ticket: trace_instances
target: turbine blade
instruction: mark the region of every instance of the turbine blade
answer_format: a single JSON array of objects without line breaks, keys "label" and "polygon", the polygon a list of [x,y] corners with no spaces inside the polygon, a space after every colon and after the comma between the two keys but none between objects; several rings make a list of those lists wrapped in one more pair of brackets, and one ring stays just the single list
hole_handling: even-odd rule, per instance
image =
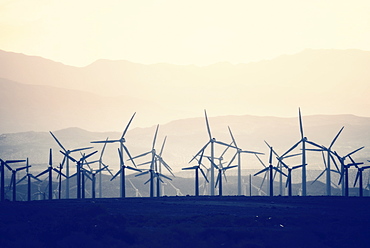
[{"label": "turbine blade", "polygon": [[238,154],[239,153],[235,153],[231,160],[230,161],[226,168],[230,166]]},{"label": "turbine blade", "polygon": [[317,147],[321,152],[321,150],[325,150],[323,147],[323,146],[317,144],[311,141],[307,140],[305,142],[311,145]]},{"label": "turbine blade", "polygon": [[135,168],[134,167],[126,166],[126,168],[132,170],[140,172],[142,172],[142,170]]},{"label": "turbine blade", "polygon": [[137,177],[150,173],[149,172],[151,171],[149,170],[142,172],[134,176]]},{"label": "turbine blade", "polygon": [[89,149],[92,149],[94,147],[85,147],[83,148],[79,148],[71,150],[70,153],[74,152],[81,151]]},{"label": "turbine blade", "polygon": [[212,142],[210,141],[209,141],[206,143],[207,144],[203,146],[198,152],[189,162],[190,164],[201,152],[203,156],[204,151],[209,144]]},{"label": "turbine blade", "polygon": [[160,173],[158,173],[158,175],[172,181],[173,180],[169,177]]},{"label": "turbine blade", "polygon": [[[101,151],[99,159],[101,163],[102,162],[103,154],[104,154],[107,143],[105,142]],[[106,141],[108,141],[108,137],[107,136]]]},{"label": "turbine blade", "polygon": [[123,140],[126,133],[133,119],[136,114],[136,112],[134,112],[134,114],[132,116],[125,129],[123,132],[122,137],[121,135],[121,140]]},{"label": "turbine blade", "polygon": [[230,127],[228,125],[228,129],[233,142],[235,146],[236,148],[237,146],[235,139],[233,135]]},{"label": "turbine blade", "polygon": [[118,152],[120,161],[120,165],[123,166],[124,166],[124,162],[122,157],[122,153],[120,149],[121,148],[118,148]]},{"label": "turbine blade", "polygon": [[25,178],[26,180],[27,175],[26,175],[19,180],[17,180],[19,181],[15,183],[18,184],[24,180]]},{"label": "turbine blade", "polygon": [[77,160],[76,160],[68,154],[62,151],[59,152],[61,153],[66,157],[68,158],[66,159],[69,159],[74,162],[77,162]]},{"label": "turbine blade", "polygon": [[[298,166],[294,166],[293,165],[292,170],[305,166],[303,165],[296,165]],[[307,165],[306,163],[305,165]]]},{"label": "turbine blade", "polygon": [[225,171],[229,169],[237,167],[237,165],[232,165],[234,166],[229,166],[222,169]]},{"label": "turbine blade", "polygon": [[[233,142],[230,142],[232,143],[228,146],[226,148],[222,153],[220,156],[220,158],[223,158],[224,155],[227,151]],[[216,143],[217,143],[217,142],[216,141]]]},{"label": "turbine blade", "polygon": [[118,172],[109,180],[112,181],[113,180],[121,173],[122,169],[121,167],[119,171],[118,169]]},{"label": "turbine blade", "polygon": [[43,181],[39,179],[32,175],[30,175],[30,177],[40,182],[41,182]]},{"label": "turbine blade", "polygon": [[193,167],[187,167],[181,169],[183,170],[190,170],[200,168],[197,166],[191,166]]},{"label": "turbine blade", "polygon": [[212,137],[209,123],[207,114],[206,110],[204,110],[206,123],[207,130],[210,140],[212,140]]},{"label": "turbine blade", "polygon": [[299,107],[299,121],[300,129],[301,139],[305,138],[304,137],[303,128],[302,120],[301,111]]},{"label": "turbine blade", "polygon": [[151,178],[150,178],[143,184],[145,185],[153,179]]},{"label": "turbine blade", "polygon": [[52,166],[52,150],[50,147],[49,156],[49,166]]},{"label": "turbine blade", "polygon": [[217,187],[219,182],[221,179],[220,180],[221,175],[222,174],[218,173],[217,178],[215,184],[215,189]]},{"label": "turbine blade", "polygon": [[84,154],[82,161],[83,160],[85,160],[89,157],[93,155],[99,151],[95,151],[91,153],[85,156]]},{"label": "turbine blade", "polygon": [[344,128],[344,125],[337,134],[331,143],[329,147],[330,150],[331,148],[332,147],[339,136]]},{"label": "turbine blade", "polygon": [[258,172],[253,175],[256,176],[264,172],[269,170],[269,167],[267,167]]},{"label": "turbine blade", "polygon": [[219,167],[210,159],[212,158],[207,157],[209,161],[210,161],[212,166],[213,166],[217,169],[219,169]]},{"label": "turbine blade", "polygon": [[281,158],[286,158],[286,156],[284,155],[286,155],[298,146],[301,142],[301,140],[299,141],[295,144],[282,155]]},{"label": "turbine blade", "polygon": [[260,186],[259,190],[261,190],[262,187],[265,181],[266,177],[268,173],[266,172],[264,175],[263,179]]},{"label": "turbine blade", "polygon": [[269,162],[270,166],[272,163],[272,159],[273,149],[274,148],[270,147],[270,151]]},{"label": "turbine blade", "polygon": [[152,151],[151,151],[144,153],[136,156],[132,158],[129,159],[132,160],[139,158],[140,157],[142,157],[152,153]]},{"label": "turbine blade", "polygon": [[203,176],[207,182],[208,184],[209,182],[206,175],[203,170],[203,168],[202,170],[199,166],[199,169],[201,172]]},{"label": "turbine blade", "polygon": [[239,149],[237,147],[230,145],[220,141],[214,140],[214,142],[221,145],[226,146],[229,148]]},{"label": "turbine blade", "polygon": [[338,172],[340,171],[338,166],[331,152],[329,150],[329,156],[330,158],[333,162]]},{"label": "turbine blade", "polygon": [[47,173],[48,171],[48,169],[40,173],[36,176],[35,175],[36,178],[41,176]]},{"label": "turbine blade", "polygon": [[59,141],[54,134],[50,131],[49,131],[52,136],[57,143],[64,151],[64,152],[68,152],[67,151]]},{"label": "turbine blade", "polygon": [[242,150],[239,152],[244,153],[256,154],[261,155],[266,155],[264,153],[252,151]]},{"label": "turbine blade", "polygon": [[[361,172],[360,171],[359,169],[358,172],[357,172],[353,187],[357,186],[356,185]],[[361,187],[361,185],[358,186]]]},{"label": "turbine blade", "polygon": [[266,166],[263,162],[256,153],[255,155],[261,164],[266,168]]},{"label": "turbine blade", "polygon": [[166,135],[162,144],[162,146],[160,151],[159,156],[163,156],[162,155],[166,141],[167,137]]},{"label": "turbine blade", "polygon": [[101,143],[105,144],[110,143],[115,143],[123,141],[121,140],[108,140],[108,137],[106,140],[100,141],[91,141],[90,143],[100,144]]},{"label": "turbine blade", "polygon": [[315,183],[325,172],[327,170],[323,170],[318,176],[311,184],[311,185]]},{"label": "turbine blade", "polygon": [[154,137],[152,147],[152,151],[155,147],[155,145],[158,132],[159,127],[159,123],[156,128],[156,129]]},{"label": "turbine blade", "polygon": [[267,142],[267,141],[264,140],[265,144],[271,149],[273,150],[272,151],[276,157],[280,157],[278,155],[272,148],[272,146],[270,146]]},{"label": "turbine blade", "polygon": [[7,164],[11,163],[15,163],[26,162],[26,160],[6,160],[5,163]]},{"label": "turbine blade", "polygon": [[287,175],[279,169],[276,167],[272,167],[274,170],[287,177]]},{"label": "turbine blade", "polygon": [[287,188],[290,180],[291,178],[291,169],[290,171],[289,169],[287,178],[285,188]]},{"label": "turbine blade", "polygon": [[363,146],[349,153],[345,156],[342,158],[345,158],[359,151],[365,147]]}]

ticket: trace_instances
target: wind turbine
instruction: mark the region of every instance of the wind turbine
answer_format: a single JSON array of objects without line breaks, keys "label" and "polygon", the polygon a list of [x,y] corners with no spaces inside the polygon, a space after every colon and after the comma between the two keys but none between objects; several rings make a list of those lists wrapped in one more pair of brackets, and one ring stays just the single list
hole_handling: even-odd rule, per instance
[{"label": "wind turbine", "polygon": [[238,147],[235,139],[233,135],[230,127],[228,125],[228,129],[234,145],[236,147],[236,151],[237,151],[235,155],[232,159],[231,161],[233,161],[235,158],[236,155],[238,159],[237,168],[238,166],[238,195],[241,195],[242,193],[242,184],[241,180],[242,176],[241,169],[241,153],[245,153],[256,154],[264,155],[264,153],[257,152],[244,150]]},{"label": "wind turbine", "polygon": [[173,173],[172,174],[172,170],[168,164],[163,160],[162,155],[164,148],[166,142],[167,136],[165,136],[160,152],[158,155],[156,154],[155,166],[155,170],[157,181],[157,197],[159,197],[162,195],[161,190],[160,184],[165,182],[160,178],[163,177],[169,180],[173,180],[167,177],[162,174],[162,164],[164,165],[166,169],[170,172],[171,175],[175,177]]},{"label": "wind turbine", "polygon": [[285,152],[281,157],[281,158],[285,158],[287,154],[297,147],[300,143],[302,146],[301,151],[302,159],[302,196],[306,196],[307,195],[306,184],[306,164],[307,166],[306,159],[306,143],[310,144],[319,148],[323,148],[322,147],[308,140],[307,137],[304,136],[303,128],[302,119],[300,108],[299,109],[299,122],[301,138],[298,142]]},{"label": "wind turbine", "polygon": [[27,201],[31,201],[31,179],[34,179],[40,182],[42,182],[41,180],[34,176],[30,173],[29,172],[29,160],[27,157],[26,166],[27,166],[26,171],[27,174],[16,183],[18,184],[27,178],[27,193],[28,191],[27,197]]},{"label": "wind turbine", "polygon": [[65,175],[61,173],[61,172],[56,169],[52,167],[52,149],[50,149],[49,154],[49,161],[48,165],[49,165],[47,169],[35,176],[37,178],[47,173],[48,173],[48,192],[48,199],[51,200],[53,199],[52,178],[52,172],[53,170],[59,174],[60,174],[59,176],[63,175],[64,177]]},{"label": "wind turbine", "polygon": [[1,194],[0,192],[1,201],[4,201],[5,199],[5,167],[11,171],[12,171],[11,166],[10,168],[9,164],[16,163],[25,162],[25,160],[5,160],[0,159],[0,169],[1,177],[0,188]]},{"label": "wind turbine", "polygon": [[135,186],[129,178],[128,179],[128,180],[133,188],[134,188],[135,192],[135,197],[142,197],[142,196],[137,187],[135,187]]},{"label": "wind turbine", "polygon": [[179,188],[175,187],[173,183],[170,182],[172,181],[168,181],[168,182],[172,188],[176,191],[176,196],[184,196],[184,195]]},{"label": "wind turbine", "polygon": [[[345,159],[358,151],[359,151],[365,147],[363,146],[351,152],[344,156],[343,157],[339,156],[337,152],[334,152],[334,154],[338,159],[340,161],[341,167],[341,176],[339,182],[340,185],[342,182],[342,195],[345,196],[349,196],[349,185],[348,174],[348,170],[351,166],[355,166],[357,164],[355,163],[345,164]],[[344,184],[343,182],[344,179]]]},{"label": "wind turbine", "polygon": [[272,196],[273,196],[273,184],[274,174],[273,172],[274,170],[282,174],[287,177],[287,175],[281,171],[281,170],[274,166],[273,167],[272,160],[273,149],[274,148],[270,147],[269,165],[270,166],[266,167],[260,171],[254,174],[254,176],[255,176],[261,173],[268,171],[269,175],[269,195]]},{"label": "wind turbine", "polygon": [[[125,174],[125,170],[126,168],[132,170],[140,172],[142,172],[141,170],[133,167],[127,166],[125,165],[123,159],[122,161],[123,155],[122,157],[122,152],[119,147],[118,150],[118,152],[120,160],[120,168],[118,172],[110,179],[110,181],[114,180],[119,174],[120,176],[120,196],[121,198],[125,198],[126,196],[126,191]],[[134,162],[132,163],[136,166]]]},{"label": "wind turbine", "polygon": [[[268,173],[268,171],[266,170],[263,178],[261,182],[261,184],[259,188],[256,187],[258,191],[258,194],[261,195],[261,192],[265,193],[265,195],[269,195],[267,193],[262,190],[262,186],[263,186],[265,180]],[[255,155],[256,157],[261,164],[265,169],[268,168],[259,157],[256,153]],[[268,185],[267,189],[268,187],[268,191],[270,187]]]},{"label": "wind turbine", "polygon": [[[282,158],[278,155],[272,147],[265,141],[264,141],[266,145],[270,148],[278,161],[278,162],[281,166],[281,168],[283,167],[287,169],[288,171],[287,179],[286,183],[285,188],[288,188],[288,196],[292,196],[292,171],[295,169],[301,168],[303,165],[299,165],[291,167],[290,167],[284,162],[283,161],[284,158]],[[294,157],[302,154],[292,154],[285,157],[285,158]],[[282,178],[283,174],[280,173],[280,183],[282,183]]]},{"label": "wind turbine", "polygon": [[[99,169],[93,170],[95,169],[86,170],[88,169],[82,168],[83,172],[84,173],[86,177],[90,179],[92,183],[91,189],[92,193],[91,194],[93,199],[97,198],[96,197],[96,174],[100,173],[101,172],[106,169],[107,169],[109,172],[107,164],[105,166]],[[90,177],[89,175],[90,173]]]},{"label": "wind turbine", "polygon": [[[209,140],[200,150],[189,162],[189,163],[195,159],[198,155],[202,153],[203,149],[204,151],[210,144],[211,153],[210,158],[211,156],[211,163],[214,163],[214,158],[215,158],[214,154],[215,150],[214,147],[215,143],[218,144],[225,146],[230,147],[237,149],[237,147],[218,141],[214,138],[212,136],[208,119],[207,115],[206,110],[204,110],[206,123],[207,131],[209,136]],[[212,166],[211,165],[210,172],[210,193],[212,197],[214,194],[214,187],[215,183],[214,178],[214,169],[216,169]]]},{"label": "wind turbine", "polygon": [[359,166],[357,165],[354,166],[356,167],[358,171],[357,170],[356,178],[354,184],[354,188],[356,185],[358,181],[359,183],[359,196],[362,197],[363,197],[363,172],[365,169],[369,169],[370,167],[370,166],[357,167]]},{"label": "wind turbine", "polygon": [[[70,154],[67,154],[62,151],[59,151],[63,154],[69,159],[74,162],[76,163],[77,171],[74,175],[70,176],[70,178],[76,176],[77,178],[77,199],[81,199],[81,186],[84,188],[84,184],[83,187],[81,184],[81,175],[83,163],[87,158],[93,155],[99,151],[95,151],[87,155],[83,154],[81,158],[78,160],[77,160],[69,155]],[[84,193],[84,190],[83,191]]]},{"label": "wind turbine", "polygon": [[16,173],[19,171],[26,169],[30,167],[29,165],[22,167],[14,169],[10,167],[6,162],[5,165],[12,173],[11,180],[9,185],[9,189],[12,185],[13,186],[12,193],[12,200],[15,201],[16,201],[16,183],[17,185],[16,178]]},{"label": "wind turbine", "polygon": [[221,161],[220,161],[219,165],[217,165],[208,157],[208,158],[213,166],[218,170],[218,175],[216,180],[215,187],[219,186],[219,196],[222,196],[223,192],[222,191],[222,185],[223,187],[222,180],[222,173],[225,177],[226,180],[226,178],[225,171],[229,169],[237,167],[237,165],[231,166],[230,166],[232,161],[229,163],[227,167],[223,167]]},{"label": "wind turbine", "polygon": [[134,165],[136,168],[136,166],[131,156],[129,151],[125,145],[126,139],[125,141],[125,136],[132,121],[136,114],[136,111],[132,116],[125,128],[120,139],[115,140],[111,140],[107,139],[103,141],[93,141],[90,143],[119,143],[120,145],[119,149],[120,151],[120,172],[120,186],[121,184],[120,191],[120,197],[123,198],[125,197],[125,179],[124,170],[123,168],[125,167],[124,162],[123,151],[124,149],[126,153]]},{"label": "wind turbine", "polygon": [[329,147],[322,146],[322,148],[320,149],[307,149],[305,150],[318,151],[322,151],[320,152],[326,151],[327,155],[326,162],[324,156],[323,158],[325,166],[325,168],[324,170],[318,177],[315,181],[325,173],[326,175],[326,195],[329,196],[331,195],[331,172],[337,172],[331,169],[331,161],[333,161],[338,170],[339,172],[339,170],[335,161],[332,154],[333,153],[332,148],[332,147],[341,133],[344,128],[344,125],[339,131],[330,144]]},{"label": "wind turbine", "polygon": [[74,152],[80,151],[93,148],[94,147],[89,147],[79,148],[71,150],[67,150],[56,137],[51,131],[49,131],[52,136],[57,143],[62,149],[63,151],[62,153],[65,155],[62,163],[63,165],[65,160],[66,164],[66,185],[66,198],[69,199],[69,181],[70,177],[69,166],[69,159],[67,158],[70,158],[69,155]]},{"label": "wind turbine", "polygon": [[159,127],[159,125],[157,125],[152,145],[152,149],[149,151],[131,158],[130,160],[133,160],[150,154],[152,159],[148,162],[139,165],[149,164],[151,164],[150,165],[149,169],[134,176],[136,177],[144,175],[149,173],[150,174],[150,178],[143,184],[148,184],[146,183],[150,182],[150,197],[154,197],[154,178],[156,177],[158,178],[156,179],[161,181],[160,177],[163,177],[170,180],[173,180],[168,177],[162,174],[157,171],[157,162],[159,162],[165,166],[165,167],[170,173],[173,177],[172,169],[169,166],[163,159],[160,155],[156,153],[155,145]]},{"label": "wind turbine", "polygon": [[[329,197],[331,194],[331,174],[330,174],[332,170],[331,171],[330,163],[332,156],[331,152],[332,153],[331,149],[337,139],[341,133],[344,127],[345,126],[343,126],[332,141],[328,148],[322,147],[327,151],[327,155],[326,172],[326,192]],[[336,162],[333,159],[334,163]]]},{"label": "wind turbine", "polygon": [[195,196],[199,196],[199,172],[200,170],[202,174],[206,181],[209,182],[206,176],[206,175],[201,167],[201,165],[204,165],[201,162],[203,157],[204,149],[201,154],[199,159],[198,160],[198,164],[195,166],[190,167],[182,168],[182,170],[190,170],[194,169],[195,171]]},{"label": "wind turbine", "polygon": [[[109,139],[109,137],[107,137],[106,142],[104,144],[100,154],[99,161],[99,170],[106,166],[103,162],[103,160],[102,162],[104,152],[107,144],[107,142]],[[102,190],[102,172],[101,170],[98,177],[99,191],[99,198],[101,198],[103,197]],[[110,170],[107,171],[113,176],[110,171]]]},{"label": "wind turbine", "polygon": [[[315,183],[325,172],[326,174],[326,180],[330,179],[331,180],[331,176],[328,177],[328,173],[332,172],[340,174],[339,169],[333,157],[332,158],[332,154],[330,154],[333,151],[329,150],[329,152],[330,152],[328,155],[328,163],[326,161],[324,153],[324,150],[321,150],[325,168],[317,177],[311,184],[311,185]],[[328,164],[330,168],[330,162],[331,158],[333,160],[335,167],[336,165],[337,171],[330,169],[330,171],[328,171]],[[328,191],[328,185],[326,188],[326,192],[329,197],[331,194],[331,184],[332,182],[330,180],[329,184],[329,188],[330,188]],[[328,184],[328,182],[325,183]]]}]

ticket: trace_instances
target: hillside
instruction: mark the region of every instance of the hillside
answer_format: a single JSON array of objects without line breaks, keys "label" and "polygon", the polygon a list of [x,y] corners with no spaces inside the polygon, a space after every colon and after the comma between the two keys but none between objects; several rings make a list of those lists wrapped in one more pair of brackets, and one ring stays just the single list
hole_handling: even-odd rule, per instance
[{"label": "hillside", "polygon": [[[264,140],[274,147],[278,154],[282,154],[300,139],[298,118],[289,118],[246,116],[224,116],[209,118],[212,134],[216,139],[227,143],[231,141],[227,126],[231,128],[239,147],[245,150],[259,151],[268,154],[268,147],[264,144]],[[369,148],[370,126],[370,118],[347,115],[336,115],[330,116],[319,115],[315,116],[303,116],[303,121],[305,136],[316,143],[328,146],[343,125],[345,128],[333,147],[340,154],[344,155],[360,147],[365,146],[365,148],[354,156],[355,159],[365,162],[370,158]],[[207,133],[204,118],[193,118],[174,121],[160,126],[155,149],[160,149],[165,135],[167,140],[163,154],[163,158],[171,165],[175,171],[180,171],[209,139]],[[16,159],[29,157],[32,164],[47,164],[49,148],[54,150],[55,161],[61,161],[62,155],[58,152],[60,148],[48,132],[23,132],[19,133],[5,133],[0,136],[0,157],[4,159]],[[118,139],[122,133],[114,132],[92,132],[77,128],[70,128],[61,130],[51,130],[68,150],[80,147],[92,146],[91,141],[107,139]],[[133,156],[137,155],[150,150],[155,130],[155,126],[147,128],[130,128],[126,136],[126,144]],[[104,155],[104,161],[116,170],[118,165],[117,144],[109,144]],[[312,152],[308,156],[308,161],[312,169],[318,169],[323,168],[321,154]],[[250,168],[262,168],[255,157],[251,155],[243,155],[243,163]],[[233,155],[233,151],[229,150],[225,155],[225,161],[229,161]],[[102,150],[102,144],[94,144],[94,150]],[[216,154],[221,154],[224,148],[216,146]],[[261,157],[267,163],[268,159],[266,155]],[[128,119],[122,126],[122,130],[127,125]],[[137,114],[133,122],[141,115]],[[98,155],[91,159],[97,159]]]},{"label": "hillside", "polygon": [[[367,98],[370,92],[370,73],[368,69],[370,62],[370,52],[355,50],[306,50],[298,54],[281,56],[271,60],[237,65],[221,63],[203,67],[162,64],[144,65],[123,61],[100,60],[83,68],[68,66],[38,57],[0,51],[0,74],[2,90],[0,96],[3,100],[0,115],[4,117],[0,128],[0,132],[45,131],[52,129],[59,129],[75,126],[94,131],[119,130],[122,122],[135,111],[142,115],[135,125],[145,127],[178,119],[202,116],[202,109],[208,109],[211,116],[236,115],[283,116],[295,116],[297,107],[301,106],[305,114],[352,114],[360,116],[368,116],[369,102]],[[40,118],[49,115],[53,118]]]},{"label": "hillside", "polygon": [[[123,199],[67,200],[20,202],[0,202],[0,212],[2,221],[0,223],[0,247],[56,247],[77,246],[100,247],[104,246],[115,247],[195,247],[289,247],[316,247],[320,248],[333,247],[341,248],[352,247],[366,247],[370,240],[366,231],[369,225],[369,198],[325,197],[220,197],[165,197],[160,199],[138,198]],[[22,238],[18,238],[21,231]]]}]

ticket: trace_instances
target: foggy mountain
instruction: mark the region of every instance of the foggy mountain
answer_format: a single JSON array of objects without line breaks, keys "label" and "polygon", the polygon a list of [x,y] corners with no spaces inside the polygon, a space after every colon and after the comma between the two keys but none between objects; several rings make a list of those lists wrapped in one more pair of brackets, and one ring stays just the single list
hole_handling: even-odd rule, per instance
[{"label": "foggy mountain", "polygon": [[[229,144],[231,140],[227,127],[230,126],[239,147],[245,150],[256,151],[266,153],[261,158],[267,165],[269,148],[265,145],[264,140],[274,147],[275,151],[281,155],[297,142],[300,138],[298,118],[261,117],[246,115],[242,116],[226,116],[209,118],[212,135],[218,140]],[[350,115],[316,115],[314,116],[303,116],[304,135],[310,140],[322,145],[328,146],[342,126],[346,126],[332,148],[343,156],[360,147],[365,146],[365,148],[352,156],[358,162],[366,162],[370,157],[370,118]],[[165,135],[167,139],[163,153],[163,158],[179,176],[187,176],[192,175],[194,171],[184,172],[180,169],[189,166],[188,161],[209,141],[204,118],[189,118],[170,122],[160,126],[155,148],[160,151]],[[60,148],[48,132],[23,132],[19,133],[9,133],[0,135],[0,159],[24,159],[28,156],[33,170],[41,171],[47,166],[49,149],[52,148],[54,152],[54,165],[57,166],[62,159],[62,154],[59,153]],[[50,130],[55,134],[66,149],[72,149],[90,146],[95,146],[90,151],[101,151],[103,144],[90,144],[91,141],[110,139],[118,139],[123,134],[118,132],[92,132],[77,128],[70,128],[61,130]],[[132,157],[151,150],[155,130],[155,126],[147,128],[131,128],[126,135],[126,144]],[[107,144],[103,159],[114,171],[118,170],[119,163],[117,150],[118,144]],[[324,168],[320,152],[307,152],[308,169],[320,170]],[[242,159],[242,165],[244,169],[262,169],[263,167],[253,155],[243,154]],[[229,162],[235,153],[230,148],[224,156],[224,161]],[[224,147],[216,146],[215,156],[219,156],[224,151]],[[289,165],[293,166],[300,163],[299,159],[286,161]],[[149,161],[151,157],[145,157],[135,162],[138,164]],[[100,154],[95,154],[91,161],[98,159]],[[227,172],[231,175],[236,173],[231,170]],[[296,148],[296,152],[300,153],[300,146]],[[81,155],[75,153],[76,159]],[[127,119],[122,128],[122,130],[128,121]]]},{"label": "foggy mountain", "polygon": [[1,99],[6,98],[1,107],[2,124],[0,132],[14,132],[35,130],[44,131],[51,129],[59,129],[75,126],[94,131],[120,130],[122,124],[136,111],[142,116],[132,125],[145,127],[178,119],[201,116],[203,109],[208,109],[211,116],[237,115],[249,114],[263,116],[294,116],[298,106],[302,107],[303,114],[354,114],[360,116],[367,116],[370,103],[367,99],[370,92],[370,52],[355,50],[306,50],[298,54],[281,56],[271,60],[251,63],[234,65],[227,63],[220,63],[202,67],[164,64],[143,65],[124,61],[99,60],[85,67],[73,67],[38,57],[0,51]]},{"label": "foggy mountain", "polygon": [[147,126],[151,119],[158,121],[163,121],[163,118],[155,118],[154,108],[160,110],[162,115],[167,116],[176,116],[181,113],[170,110],[155,103],[128,95],[129,96],[105,97],[84,91],[73,90],[42,85],[37,85],[23,84],[0,78],[0,96],[2,100],[2,104],[0,104],[0,112],[1,118],[0,133],[9,132],[32,131],[43,131],[61,129],[68,127],[80,127],[90,130],[118,130],[122,129],[131,115],[136,111],[140,113],[141,117],[136,119],[135,125]]}]

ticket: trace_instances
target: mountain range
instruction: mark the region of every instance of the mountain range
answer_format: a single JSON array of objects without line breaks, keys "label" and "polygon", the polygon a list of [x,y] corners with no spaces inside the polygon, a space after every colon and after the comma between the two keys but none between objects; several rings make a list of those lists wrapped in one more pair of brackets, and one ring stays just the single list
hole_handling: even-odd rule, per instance
[{"label": "mountain range", "polygon": [[99,60],[85,67],[75,67],[38,57],[4,51],[0,51],[0,95],[1,101],[0,110],[1,120],[0,133],[56,130],[72,127],[78,127],[92,131],[121,131],[127,120],[134,112],[138,112],[133,127],[149,127],[158,123],[163,124],[174,120],[202,116],[203,109],[207,109],[210,116],[245,115],[292,117],[296,115],[297,108],[302,107],[304,115],[323,114],[335,115],[340,114],[352,114],[360,116],[369,116],[368,111],[370,103],[367,99],[370,92],[370,73],[368,69],[370,64],[370,52],[357,50],[306,50],[298,54],[281,56],[271,60],[242,64],[220,63],[202,67],[190,65],[186,66],[163,64],[144,65],[121,60],[116,61]]}]

